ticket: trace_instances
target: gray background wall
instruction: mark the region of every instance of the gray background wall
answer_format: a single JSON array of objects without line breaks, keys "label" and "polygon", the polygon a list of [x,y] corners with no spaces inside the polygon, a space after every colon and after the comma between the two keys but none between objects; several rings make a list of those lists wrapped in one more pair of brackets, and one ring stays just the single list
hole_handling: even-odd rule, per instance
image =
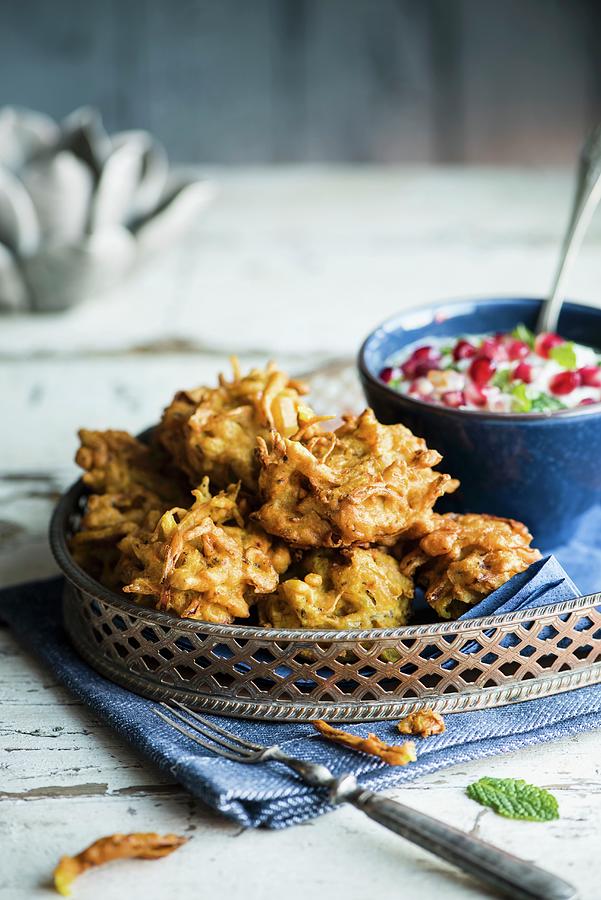
[{"label": "gray background wall", "polygon": [[234,163],[264,163],[294,161],[529,163],[570,161],[587,130],[601,118],[601,4],[596,0],[120,0],[20,0],[2,0],[0,7],[0,102],[31,106],[60,117],[86,102],[100,106],[110,129],[146,127],[158,134],[175,160]]}]

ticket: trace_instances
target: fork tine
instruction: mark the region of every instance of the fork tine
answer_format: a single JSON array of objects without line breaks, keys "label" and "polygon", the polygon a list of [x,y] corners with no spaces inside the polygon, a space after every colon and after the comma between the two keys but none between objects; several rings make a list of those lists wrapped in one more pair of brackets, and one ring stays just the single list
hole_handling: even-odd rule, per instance
[{"label": "fork tine", "polygon": [[237,752],[234,753],[226,751],[223,747],[204,740],[197,734],[183,727],[178,723],[158,709],[153,708],[153,712],[167,724],[196,743],[200,745],[206,749],[232,761],[239,762],[244,762],[246,757]]},{"label": "fork tine", "polygon": [[175,717],[181,721],[186,725],[195,733],[201,734],[206,738],[213,742],[239,754],[239,756],[247,756],[255,753],[256,751],[241,745],[235,742],[235,736],[225,732],[226,737],[220,735],[216,730],[214,731],[210,722],[202,720],[185,707],[182,707],[188,715],[196,719],[199,719],[201,724],[198,724],[177,710],[165,703],[159,704],[166,709]]},{"label": "fork tine", "polygon": [[[266,746],[251,742],[234,734],[213,722],[201,716],[178,701],[175,700],[170,702],[176,705],[190,716],[211,730],[217,732],[224,737],[248,749],[257,751],[264,750]],[[162,703],[161,705],[169,707],[169,704]]]}]

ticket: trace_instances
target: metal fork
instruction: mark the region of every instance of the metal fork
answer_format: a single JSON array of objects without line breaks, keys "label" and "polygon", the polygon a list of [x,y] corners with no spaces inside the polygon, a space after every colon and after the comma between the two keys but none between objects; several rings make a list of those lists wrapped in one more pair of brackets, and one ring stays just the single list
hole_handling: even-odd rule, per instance
[{"label": "metal fork", "polygon": [[353,774],[344,774],[337,779],[326,766],[289,756],[277,745],[265,746],[243,739],[178,702],[160,704],[163,709],[153,708],[153,712],[170,726],[204,748],[232,761],[245,764],[255,764],[270,761],[279,762],[296,772],[306,783],[327,794],[331,804],[350,803],[387,828],[458,867],[512,900],[577,900],[577,891],[572,885],[554,875],[451,826],[360,786]]}]

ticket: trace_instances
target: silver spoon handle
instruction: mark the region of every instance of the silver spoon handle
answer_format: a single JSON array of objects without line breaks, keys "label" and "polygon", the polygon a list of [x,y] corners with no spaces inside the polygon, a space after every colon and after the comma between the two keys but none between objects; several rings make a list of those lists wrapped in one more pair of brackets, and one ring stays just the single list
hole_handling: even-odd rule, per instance
[{"label": "silver spoon handle", "polygon": [[561,289],[579,250],[582,240],[601,197],[601,125],[592,132],[582,150],[578,167],[576,189],[570,218],[551,291],[541,309],[537,325],[537,332],[556,331],[563,298]]},{"label": "silver spoon handle", "polygon": [[578,893],[573,886],[559,877],[438,820],[371,791],[359,789],[356,794],[345,797],[349,802],[361,810],[374,820],[403,837],[453,864],[511,900],[577,900]]}]

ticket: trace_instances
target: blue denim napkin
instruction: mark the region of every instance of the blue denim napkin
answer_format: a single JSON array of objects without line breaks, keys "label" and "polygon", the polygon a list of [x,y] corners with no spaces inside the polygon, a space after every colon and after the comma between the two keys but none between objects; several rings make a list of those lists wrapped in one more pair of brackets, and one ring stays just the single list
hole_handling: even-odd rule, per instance
[{"label": "blue denim napkin", "polygon": [[[247,827],[284,828],[330,810],[326,797],[316,793],[276,762],[251,767],[218,758],[166,726],[152,713],[153,703],[114,685],[90,669],[71,648],[60,621],[61,578],[3,590],[0,594],[0,617],[8,622],[18,640],[49,666],[57,677],[104,721],[206,804]],[[444,767],[506,752],[601,727],[601,686],[591,686],[560,695],[506,707],[446,716],[446,733],[417,741],[417,761],[404,767],[390,767],[376,759],[327,743],[316,735],[310,724],[249,722],[222,718],[218,721],[236,733],[260,743],[284,745],[289,753],[326,764],[336,774],[353,771],[363,785],[376,790],[398,785]],[[581,593],[552,557],[535,564],[468,613],[465,618],[523,607],[538,606],[571,598]],[[584,571],[574,573],[589,593],[601,585],[601,566],[589,550]],[[348,730],[362,735],[374,730],[383,740],[400,741],[393,722],[348,726]]]}]

